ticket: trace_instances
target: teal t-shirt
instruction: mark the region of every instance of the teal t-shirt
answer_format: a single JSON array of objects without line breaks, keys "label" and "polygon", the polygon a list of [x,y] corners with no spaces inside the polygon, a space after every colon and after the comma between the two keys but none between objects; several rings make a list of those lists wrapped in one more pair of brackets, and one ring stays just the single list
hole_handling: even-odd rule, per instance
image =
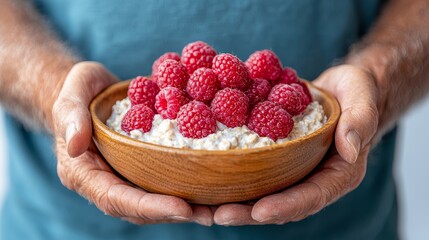
[{"label": "teal t-shirt", "polygon": [[[301,77],[313,79],[334,62],[342,58],[348,50],[369,28],[379,13],[383,1],[371,0],[279,0],[275,1],[239,0],[230,1],[154,0],[149,1],[133,0],[122,1],[114,0],[35,0],[36,7],[51,23],[64,41],[84,59],[98,61],[122,79],[128,79],[140,75],[150,74],[152,62],[163,53],[169,51],[180,52],[184,45],[192,41],[201,40],[210,44],[219,52],[231,52],[244,60],[255,50],[270,49],[277,53],[283,64],[297,69]],[[229,227],[218,226],[206,227],[195,224],[165,224],[138,226],[105,215],[86,200],[61,185],[56,173],[56,165],[52,139],[46,135],[29,131],[10,116],[6,116],[9,166],[9,188],[1,213],[0,240],[27,239],[81,239],[259,239],[397,239],[397,219],[395,189],[392,171],[395,136],[395,131],[390,132],[370,154],[366,177],[357,189],[317,214],[299,222],[279,225]]]}]

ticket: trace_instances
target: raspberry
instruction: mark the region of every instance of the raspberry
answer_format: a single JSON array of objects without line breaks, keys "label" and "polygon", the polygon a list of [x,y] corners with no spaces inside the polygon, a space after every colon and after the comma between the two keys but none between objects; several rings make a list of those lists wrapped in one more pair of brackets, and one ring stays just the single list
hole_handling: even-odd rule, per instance
[{"label": "raspberry", "polygon": [[296,71],[292,68],[288,67],[286,67],[283,69],[278,82],[276,83],[281,84],[287,84],[298,83],[299,81]]},{"label": "raspberry", "polygon": [[130,82],[128,89],[128,96],[132,104],[132,105],[143,104],[151,108],[152,109],[154,109],[155,100],[155,96],[157,95],[160,90],[156,83],[145,77],[139,76]]},{"label": "raspberry", "polygon": [[121,123],[121,126],[122,130],[128,133],[133,130],[140,130],[143,132],[147,132],[151,130],[154,116],[154,113],[150,108],[143,104],[139,104],[137,105],[133,105],[129,111],[125,114],[123,119]]},{"label": "raspberry", "polygon": [[165,119],[174,119],[176,118],[181,106],[182,106],[189,102],[189,100],[186,95],[186,93],[181,90],[174,87],[166,87],[161,90],[156,97],[155,107],[158,113]]},{"label": "raspberry", "polygon": [[159,66],[166,60],[169,59],[180,61],[180,57],[178,53],[174,52],[167,52],[159,57],[157,60],[155,60],[152,66],[152,78],[156,83],[157,81],[157,75]]},{"label": "raspberry", "polygon": [[202,138],[207,136],[215,132],[217,128],[216,121],[209,107],[203,103],[195,100],[181,107],[179,112],[177,116],[177,125],[181,134],[185,137],[192,138]]},{"label": "raspberry", "polygon": [[250,77],[254,79],[257,78],[261,78],[265,79],[269,81],[275,81],[280,77],[282,70],[281,62],[275,54],[275,53],[269,50],[263,50],[261,51],[257,51],[250,55],[246,62],[246,66],[249,68]]},{"label": "raspberry", "polygon": [[214,115],[217,120],[225,125],[230,128],[242,126],[246,124],[248,116],[249,100],[247,96],[244,93],[237,89],[225,88],[225,89],[218,91],[215,96],[211,103],[211,108]]},{"label": "raspberry", "polygon": [[258,78],[259,79],[254,79],[252,83],[245,93],[249,99],[249,106],[253,106],[260,102],[265,101],[271,89],[271,85],[270,84],[267,80]]},{"label": "raspberry", "polygon": [[190,43],[183,48],[181,61],[183,65],[187,68],[188,73],[191,74],[197,69],[202,67],[211,68],[213,59],[216,55],[216,51],[212,47],[206,43],[201,41]]},{"label": "raspberry", "polygon": [[306,93],[304,88],[303,85],[308,91],[308,89],[305,84],[301,80],[300,82],[292,84],[291,85],[295,90],[301,94],[302,98],[301,98],[303,103],[305,106],[306,108],[311,102],[311,101],[308,97],[307,93]]},{"label": "raspberry", "polygon": [[294,124],[292,117],[289,113],[275,103],[267,101],[263,101],[265,102],[258,103],[251,112],[248,125],[249,129],[255,132],[262,137],[268,137],[277,142],[277,139],[286,138],[293,128]]},{"label": "raspberry", "polygon": [[160,88],[164,88],[169,86],[178,88],[182,90],[184,90],[186,86],[189,76],[185,67],[179,62],[174,60],[168,59],[159,65],[157,77],[158,79],[157,83]]},{"label": "raspberry", "polygon": [[276,103],[292,115],[296,115],[304,111],[309,103],[309,99],[304,92],[301,86],[297,84],[279,84],[274,86],[268,96],[268,100]]},{"label": "raspberry", "polygon": [[213,99],[218,89],[218,85],[219,85],[218,81],[217,76],[212,69],[206,68],[199,68],[191,75],[188,81],[186,91],[193,99],[201,101],[209,101]]},{"label": "raspberry", "polygon": [[250,82],[248,70],[244,63],[237,57],[227,53],[221,54],[214,56],[213,63],[212,67],[214,71],[217,75],[221,85],[221,88],[234,88],[244,90],[250,85]]},{"label": "raspberry", "polygon": [[302,86],[304,92],[307,96],[311,103],[312,99],[312,97],[310,92],[306,84],[301,80],[299,78],[296,72],[293,68],[287,67],[285,67],[282,71],[282,73],[277,83],[278,84],[291,84],[293,83],[301,85],[301,88]]},{"label": "raspberry", "polygon": [[312,98],[312,96],[309,89],[305,83],[301,80],[299,80],[298,83],[295,83],[301,86],[303,90],[303,91],[307,97],[309,101],[309,103],[313,101]]}]

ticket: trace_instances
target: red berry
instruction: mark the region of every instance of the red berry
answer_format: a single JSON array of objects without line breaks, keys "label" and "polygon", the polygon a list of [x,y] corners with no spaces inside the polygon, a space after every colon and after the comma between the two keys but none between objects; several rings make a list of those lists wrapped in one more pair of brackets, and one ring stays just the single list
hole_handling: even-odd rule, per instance
[{"label": "red berry", "polygon": [[225,54],[221,54],[214,56],[212,68],[217,75],[220,82],[221,88],[233,88],[243,90],[247,89],[250,84],[250,82],[248,70],[244,63],[238,58],[228,53],[223,53]]},{"label": "red berry", "polygon": [[159,67],[165,60],[170,59],[178,61],[180,61],[180,57],[178,53],[174,52],[167,52],[159,57],[157,60],[155,60],[152,66],[152,79],[156,82],[157,82],[157,78],[158,70]]},{"label": "red berry", "polygon": [[151,129],[154,116],[154,112],[148,107],[147,106],[142,104],[137,104],[139,105],[133,105],[129,111],[125,114],[123,119],[121,123],[121,126],[122,130],[128,133],[133,130],[140,130],[143,132],[149,132]]},{"label": "red berry", "polygon": [[218,91],[215,96],[211,103],[211,108],[216,120],[231,128],[245,125],[247,121],[248,115],[249,102],[248,98],[244,93],[237,89],[225,88],[225,89]]},{"label": "red berry", "polygon": [[185,67],[179,62],[174,60],[168,59],[167,59],[159,66],[157,75],[158,79],[157,83],[160,88],[164,88],[169,86],[178,88],[182,90],[184,90],[186,86],[189,76]]},{"label": "red berry", "polygon": [[191,74],[197,69],[202,67],[211,68],[213,59],[216,55],[216,51],[211,46],[206,43],[201,41],[190,43],[183,48],[182,52],[182,56],[181,60],[182,64],[186,67],[189,74]]},{"label": "red berry", "polygon": [[194,100],[185,105],[181,107],[179,112],[177,116],[177,125],[180,132],[184,137],[193,138],[202,138],[207,136],[215,132],[217,128],[216,121],[209,107],[203,103],[199,101]]},{"label": "red berry", "polygon": [[[308,98],[308,96],[305,90],[306,88],[308,92],[308,90],[308,89],[304,82],[300,81],[300,82],[295,84],[295,83],[290,85],[297,90],[302,96],[302,100],[304,105],[308,106],[311,102],[312,100]],[[311,97],[311,94],[309,92],[308,93]]]},{"label": "red berry", "polygon": [[219,84],[218,81],[217,76],[212,69],[206,68],[199,68],[191,75],[188,81],[186,91],[193,99],[201,101],[209,101],[213,99],[218,89]]},{"label": "red berry", "polygon": [[176,118],[181,106],[182,106],[189,102],[189,100],[186,95],[186,93],[181,90],[174,87],[166,87],[161,90],[156,97],[155,107],[158,113],[165,119],[174,119]]},{"label": "red berry", "polygon": [[151,108],[152,109],[154,109],[155,100],[155,96],[157,95],[160,90],[156,83],[145,77],[139,76],[130,82],[128,89],[128,96],[132,104],[132,105],[143,104]]},{"label": "red berry", "polygon": [[254,79],[252,83],[249,88],[245,92],[247,96],[249,99],[249,105],[252,106],[256,105],[258,103],[266,100],[269,93],[271,89],[271,85],[270,84],[267,80],[258,78],[259,79]]},{"label": "red berry", "polygon": [[312,100],[312,96],[308,87],[304,82],[305,81],[299,80],[296,84],[300,85],[302,87],[303,91],[307,97],[310,103],[311,102],[314,100]]},{"label": "red berry", "polygon": [[257,51],[250,55],[246,62],[246,65],[249,69],[250,77],[254,79],[257,78],[261,78],[265,79],[269,81],[275,81],[280,77],[282,69],[281,63],[279,59],[275,54],[275,53],[269,50],[264,50],[260,51]]},{"label": "red berry", "polygon": [[279,84],[274,86],[268,96],[268,100],[276,103],[292,115],[296,115],[304,111],[309,103],[309,99],[305,94],[301,86],[297,84],[291,84],[293,85],[285,84]]},{"label": "red berry", "polygon": [[279,79],[277,83],[280,84],[287,84],[298,83],[299,81],[298,76],[296,72],[293,68],[287,67],[285,67],[282,71],[282,72]]},{"label": "red berry", "polygon": [[278,81],[277,80],[277,84],[291,84],[293,83],[301,85],[301,88],[302,86],[304,92],[307,96],[311,103],[312,99],[312,97],[310,92],[306,84],[301,80],[299,78],[296,71],[292,68],[288,67],[285,67],[282,71],[282,73]]},{"label": "red berry", "polygon": [[249,129],[255,132],[262,137],[268,137],[277,142],[277,139],[286,138],[293,128],[294,124],[292,117],[289,113],[275,103],[267,101],[263,101],[265,102],[258,103],[251,112],[248,125]]}]

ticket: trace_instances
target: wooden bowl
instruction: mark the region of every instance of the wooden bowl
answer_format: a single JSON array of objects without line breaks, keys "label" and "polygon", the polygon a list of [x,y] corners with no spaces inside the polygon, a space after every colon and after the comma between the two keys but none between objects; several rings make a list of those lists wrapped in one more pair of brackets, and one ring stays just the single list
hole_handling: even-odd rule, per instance
[{"label": "wooden bowl", "polygon": [[146,143],[124,136],[108,128],[105,124],[112,111],[112,107],[116,101],[124,99],[127,95],[128,80],[112,85],[95,97],[90,106],[90,110],[93,122],[93,138],[99,150],[110,165],[120,174],[134,184],[150,192],[176,196],[193,203],[213,205],[217,204],[255,199],[288,187],[302,178],[313,170],[325,155],[332,141],[334,132],[340,113],[340,109],[337,101],[331,94],[309,83],[308,84],[315,99],[321,103],[328,118],[327,122],[322,128],[307,136],[288,142],[260,148],[218,151],[181,149]]}]

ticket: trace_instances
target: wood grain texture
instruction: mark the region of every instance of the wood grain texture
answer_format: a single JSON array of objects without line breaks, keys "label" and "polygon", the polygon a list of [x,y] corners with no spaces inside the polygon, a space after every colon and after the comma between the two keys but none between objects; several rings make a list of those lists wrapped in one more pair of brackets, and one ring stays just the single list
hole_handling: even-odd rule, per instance
[{"label": "wood grain texture", "polygon": [[98,95],[91,103],[90,110],[93,122],[93,138],[99,150],[110,165],[120,174],[131,182],[147,191],[177,196],[193,203],[216,205],[217,204],[255,199],[285,188],[295,183],[313,170],[325,155],[333,139],[334,131],[341,112],[337,101],[331,94],[308,83],[315,99],[319,101],[324,108],[328,121],[322,128],[307,136],[288,142],[266,147],[251,149],[219,151],[213,151],[182,149],[161,146],[142,142],[122,135],[108,128],[105,123],[111,113],[114,103],[126,97],[129,80],[111,86]]}]

